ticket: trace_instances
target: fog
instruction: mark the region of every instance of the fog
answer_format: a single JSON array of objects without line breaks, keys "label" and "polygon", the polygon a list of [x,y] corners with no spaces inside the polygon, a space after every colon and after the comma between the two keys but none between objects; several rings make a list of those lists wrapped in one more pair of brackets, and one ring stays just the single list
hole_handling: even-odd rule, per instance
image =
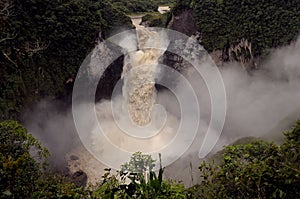
[{"label": "fog", "polygon": [[[227,104],[227,109],[224,127],[220,138],[210,155],[236,140],[243,137],[253,136],[275,141],[280,142],[282,131],[289,128],[293,122],[299,117],[300,107],[300,37],[296,42],[288,46],[270,50],[270,54],[265,58],[261,62],[258,70],[253,70],[250,75],[239,63],[227,63],[223,66],[219,68],[225,85]],[[84,156],[76,153],[84,149],[81,144],[74,126],[71,109],[62,111],[62,106],[49,99],[45,99],[38,103],[34,108],[30,108],[23,115],[24,124],[32,134],[40,140],[44,146],[48,148],[52,155],[51,161],[53,165],[59,168],[67,166],[65,159],[67,154],[74,154],[80,157]],[[165,174],[166,177],[178,180],[183,180],[187,186],[192,184],[191,180],[193,175],[195,180],[193,183],[197,182],[197,167],[201,160],[199,159],[198,152],[209,123],[211,115],[211,107],[210,96],[205,82],[199,74],[195,73],[195,69],[191,68],[186,68],[182,72],[195,89],[198,100],[201,114],[200,120],[199,131],[192,145],[182,158],[168,167]],[[162,88],[157,94],[157,103],[163,105],[169,114],[172,121],[180,120],[180,108],[174,94]],[[111,129],[116,128],[110,125],[113,119],[112,114],[108,109],[110,101],[100,101],[96,106],[100,116],[97,118],[105,117],[102,121],[108,121],[106,128]],[[87,172],[89,164],[85,158],[85,162],[75,168],[82,169]],[[209,135],[210,140],[214,140],[218,138],[218,133]],[[208,62],[202,66],[208,66],[212,64]],[[88,152],[86,151],[81,153],[84,154]],[[91,172],[93,176],[95,172]],[[164,160],[164,153],[162,157]]]},{"label": "fog", "polygon": [[[227,63],[223,66],[219,68],[225,85],[227,100],[227,109],[224,127],[220,138],[212,151],[206,157],[210,157],[216,152],[222,149],[224,145],[227,145],[243,137],[258,137],[268,141],[282,142],[283,138],[282,131],[289,129],[296,119],[300,119],[300,37],[296,42],[288,46],[270,50],[270,55],[260,62],[260,69],[251,71],[251,75],[245,70],[240,63]],[[197,170],[198,165],[202,160],[195,158],[202,142],[203,134],[199,133],[198,137],[183,158],[176,163],[171,165],[167,173],[168,177],[179,180],[183,180],[186,185],[192,185],[191,179],[193,174],[195,180],[199,174]],[[189,68],[186,73],[190,82],[199,89],[197,93],[198,98],[201,109],[201,120],[200,131],[205,131],[210,120],[211,112],[210,96],[204,82],[195,71],[193,68]],[[209,136],[208,142],[212,142],[219,137],[217,132]],[[191,172],[191,165],[193,168]]]},{"label": "fog", "polygon": [[[277,134],[292,123],[299,116],[300,106],[300,57],[300,38],[296,43],[289,46],[271,51],[270,55],[262,62],[260,70],[254,71],[251,76],[244,72],[241,67],[236,64],[230,64],[221,69],[222,74],[226,88],[228,103],[228,108],[225,128],[223,134],[230,138],[232,137],[235,139],[240,137],[249,136],[263,137],[266,136],[272,140],[272,135],[270,131],[272,131],[275,139]],[[290,118],[291,120],[286,121],[285,118]]]}]

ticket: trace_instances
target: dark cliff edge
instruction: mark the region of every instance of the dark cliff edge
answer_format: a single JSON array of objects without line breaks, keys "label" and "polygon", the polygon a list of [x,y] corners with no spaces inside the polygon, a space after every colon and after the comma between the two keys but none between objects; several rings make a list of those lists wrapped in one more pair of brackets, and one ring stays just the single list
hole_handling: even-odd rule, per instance
[{"label": "dark cliff edge", "polygon": [[103,99],[110,99],[114,88],[116,84],[119,80],[121,78],[122,70],[123,72],[123,67],[124,55],[123,55],[119,57],[111,64],[110,64],[104,72],[103,75],[98,83],[97,89],[96,91],[95,102],[98,102]]},{"label": "dark cliff edge", "polygon": [[193,14],[193,10],[189,8],[184,8],[182,9],[172,13],[172,17],[170,22],[169,22],[167,27],[171,29],[182,33],[188,36],[191,36],[197,33],[197,29],[196,28],[194,19]]},{"label": "dark cliff edge", "polygon": [[[252,44],[246,39],[240,39],[238,43],[232,44],[227,43],[222,49],[216,49],[208,52],[212,59],[213,59],[217,66],[223,66],[227,62],[238,62],[242,64],[246,70],[257,69],[258,64],[257,63],[258,58],[255,58],[253,55]],[[201,34],[201,30],[197,30],[194,16],[193,9],[186,7],[181,7],[173,10],[168,22],[167,23],[167,28],[177,31],[184,34],[188,36],[194,36],[198,40],[201,45],[203,45],[201,39],[202,35]],[[163,63],[172,67],[180,71],[182,67],[185,67],[186,63],[183,64],[183,59],[176,55],[167,51],[164,55]],[[245,52],[247,53],[240,53]]]},{"label": "dark cliff edge", "polygon": [[[196,35],[198,34],[195,23],[192,9],[186,7],[182,7],[179,9],[173,10],[167,23],[167,28],[177,31],[186,35],[190,37],[191,36]],[[164,54],[161,60],[162,64],[164,64],[173,68],[178,71],[180,71],[184,68],[188,67],[190,64],[186,61],[180,56],[176,54],[171,52],[167,50]],[[175,41],[171,41],[169,47],[169,49],[172,45],[174,48],[175,44]]]}]

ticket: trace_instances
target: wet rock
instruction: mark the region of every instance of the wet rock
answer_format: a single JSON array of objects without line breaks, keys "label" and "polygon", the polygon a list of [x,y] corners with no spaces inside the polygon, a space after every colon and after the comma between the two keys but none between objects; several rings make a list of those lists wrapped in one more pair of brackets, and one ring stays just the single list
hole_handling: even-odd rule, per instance
[{"label": "wet rock", "polygon": [[70,159],[76,161],[74,160],[79,160],[79,157],[75,156],[76,155],[72,155],[71,154]]},{"label": "wet rock", "polygon": [[189,36],[196,34],[197,30],[195,24],[194,18],[193,17],[193,13],[192,9],[185,9],[180,12],[174,13],[173,12],[173,16],[168,26],[168,28],[170,28],[176,31],[180,32]]},{"label": "wet rock", "polygon": [[75,184],[78,187],[84,187],[88,184],[87,183],[88,178],[86,173],[81,170],[77,171],[71,175],[71,182]]}]

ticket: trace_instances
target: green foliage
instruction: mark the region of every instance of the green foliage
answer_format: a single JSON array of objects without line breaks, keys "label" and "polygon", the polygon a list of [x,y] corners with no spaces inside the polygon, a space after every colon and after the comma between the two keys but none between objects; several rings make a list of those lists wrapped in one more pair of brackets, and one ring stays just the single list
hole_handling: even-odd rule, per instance
[{"label": "green foliage", "polygon": [[158,6],[161,5],[171,5],[176,1],[174,0],[114,0],[113,3],[114,7],[123,12],[128,14],[132,14],[148,12],[157,12]]},{"label": "green foliage", "polygon": [[[161,166],[158,174],[151,170],[153,167],[153,160],[150,156],[141,154],[140,152],[134,153],[129,164],[137,171],[145,171],[151,167],[147,176],[140,172],[130,173],[121,171],[114,175],[110,173],[111,169],[106,169],[106,173],[104,174],[102,179],[97,185],[86,187],[77,187],[65,177],[59,174],[41,172],[41,163],[28,154],[32,147],[39,149],[41,158],[45,157],[48,153],[46,149],[42,148],[34,138],[26,133],[26,129],[14,121],[7,121],[0,124],[2,134],[6,140],[15,140],[5,144],[5,151],[1,151],[0,155],[1,159],[0,172],[1,173],[0,180],[1,180],[0,189],[1,193],[0,198],[48,198],[68,198],[72,199],[87,198],[143,198],[147,199],[162,198],[180,199],[187,198],[189,195],[183,185],[169,180],[163,180],[163,169]],[[6,135],[12,133],[16,136],[9,138]],[[6,152],[11,155],[6,156],[3,153]]]},{"label": "green foliage", "polygon": [[172,13],[173,11],[175,15],[177,15],[182,11],[188,9],[192,8],[191,7],[192,0],[177,0],[175,5],[172,10]]},{"label": "green foliage", "polygon": [[122,0],[118,0],[114,2],[114,6],[115,5],[119,8],[120,8],[126,13],[132,13],[147,12],[151,12],[156,11],[157,7],[153,2],[149,1],[129,0],[131,1]]},{"label": "green foliage", "polygon": [[163,180],[163,174],[164,170],[161,165],[158,173],[152,171],[154,165],[154,161],[150,155],[145,155],[140,152],[134,153],[129,162],[124,164],[121,171],[114,175],[107,169],[102,179],[97,185],[84,188],[76,186],[60,175],[54,174],[42,173],[44,166],[43,162],[48,155],[48,151],[39,144],[39,142],[26,132],[25,128],[15,121],[0,122],[0,198],[150,198],[226,198],[300,198],[299,188],[300,184],[300,121],[297,121],[294,126],[290,131],[284,132],[286,138],[284,143],[279,146],[271,142],[267,142],[251,138],[249,143],[245,143],[245,140],[236,142],[235,145],[225,147],[222,154],[222,160],[220,164],[204,162],[200,165],[201,176],[202,182],[198,185],[185,189],[182,183],[175,182],[170,180]]},{"label": "green foliage", "polygon": [[252,43],[253,51],[255,56],[260,55],[265,52],[266,49],[287,44],[298,36],[300,29],[300,5],[298,0],[281,1],[273,0],[267,1],[259,0],[255,1],[243,0],[232,0],[226,1],[220,0],[218,1],[205,0],[201,1],[192,1],[190,6],[193,10],[197,28],[202,33],[202,43],[207,50],[210,51],[217,49],[222,49],[228,45],[234,45],[243,38],[246,39]]},{"label": "green foliage", "polygon": [[141,153],[143,152],[135,152],[131,157],[129,162],[128,162],[123,165],[121,165],[121,172],[126,172],[139,173],[143,173],[147,171],[152,171],[155,165],[155,160],[152,159],[151,155],[145,155]]},{"label": "green foliage", "polygon": [[203,162],[199,168],[203,179],[203,182],[198,186],[193,188],[193,191],[197,197],[214,198],[299,198],[300,196],[300,139],[300,123],[298,120],[294,127],[289,131],[285,133],[286,137],[284,145],[278,146],[273,143],[262,141],[256,141],[246,144],[241,144],[225,147],[222,159],[222,163],[219,165]]},{"label": "green foliage", "polygon": [[0,198],[45,198],[82,198],[86,193],[82,188],[78,188],[73,184],[68,182],[68,180],[60,175],[51,173],[45,173],[46,169],[46,159],[49,155],[48,150],[40,145],[39,141],[34,138],[31,134],[28,134],[26,129],[16,121],[5,121],[0,123]]},{"label": "green foliage", "polygon": [[149,13],[145,15],[142,18],[142,22],[145,22],[148,26],[153,27],[161,27],[163,28],[167,26],[167,20],[169,17],[169,13],[162,14],[158,13]]},{"label": "green foliage", "polygon": [[48,155],[47,149],[43,148],[38,141],[29,134],[27,132],[25,128],[15,121],[5,121],[0,123],[0,198],[27,198],[35,188],[35,182],[41,174],[41,169],[43,169],[45,159]]},{"label": "green foliage", "polygon": [[[0,121],[9,118],[16,119],[24,104],[29,103],[46,96],[59,97],[65,96],[72,91],[65,85],[68,80],[74,80],[77,70],[84,59],[94,46],[96,41],[104,38],[111,34],[115,26],[125,26],[129,27],[131,23],[129,18],[125,16],[122,12],[113,7],[110,1],[78,0],[67,0],[63,1],[55,0],[4,0],[4,2],[8,2],[10,14],[0,13],[0,63],[1,67],[0,76]],[[1,10],[7,5],[0,3]]]},{"label": "green foliage", "polygon": [[85,198],[88,194],[87,190],[86,192],[83,187],[77,187],[72,183],[68,182],[68,180],[64,177],[58,174],[52,173],[44,173],[35,183],[35,190],[30,197],[30,198],[35,199],[75,199]]},{"label": "green foliage", "polygon": [[[96,187],[91,193],[91,198],[143,198],[147,199],[162,198],[168,198],[175,199],[186,198],[189,196],[184,187],[183,184],[174,182],[167,180],[163,180],[163,169],[160,164],[160,169],[157,175],[154,171],[150,171],[148,179],[144,174],[140,172],[136,173],[129,173],[121,171],[119,174],[120,176],[113,175],[110,173],[110,169],[106,169],[107,173],[103,176],[103,180]],[[151,156],[142,155],[139,151],[131,157],[132,162],[143,162],[148,165],[149,161],[144,162],[145,159],[150,159],[152,160]],[[137,170],[144,171],[146,167],[141,168],[139,163]],[[117,179],[120,178],[120,180]]]},{"label": "green foliage", "polygon": [[131,174],[130,178],[132,183],[128,184],[133,188],[133,193],[130,197],[137,198],[170,198],[174,199],[187,198],[187,192],[186,192],[183,184],[165,180],[162,179],[163,171],[162,167],[161,169],[160,167],[158,177],[154,171],[151,171],[149,177],[148,181],[145,180],[144,176],[140,173],[135,176],[135,175]]}]

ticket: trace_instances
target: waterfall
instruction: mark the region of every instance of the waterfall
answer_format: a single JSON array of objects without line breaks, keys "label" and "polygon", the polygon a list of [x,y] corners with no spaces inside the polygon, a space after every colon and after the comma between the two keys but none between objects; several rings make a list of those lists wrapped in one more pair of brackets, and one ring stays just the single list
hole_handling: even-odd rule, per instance
[{"label": "waterfall", "polygon": [[[146,125],[151,122],[151,114],[152,108],[155,102],[155,97],[156,93],[155,88],[155,75],[159,57],[164,53],[164,51],[161,45],[163,43],[157,32],[148,30],[146,27],[142,26],[137,23],[132,23],[136,26],[136,30],[138,45],[138,50],[134,52],[129,52],[126,56],[124,60],[123,72],[122,76],[124,81],[124,84],[122,90],[124,99],[124,110],[128,112],[131,119],[133,123],[137,125],[142,126]],[[155,48],[146,48],[150,45]]]},{"label": "waterfall", "polygon": [[[101,176],[99,174],[107,167],[117,169],[124,163],[129,160],[131,154],[138,151],[149,154],[164,148],[174,136],[179,125],[178,118],[166,112],[162,112],[155,104],[160,104],[160,94],[156,93],[155,84],[156,77],[159,73],[158,61],[165,51],[169,43],[167,35],[163,32],[157,31],[157,32],[140,25],[141,19],[136,17],[133,21],[137,31],[131,31],[120,37],[116,36],[114,41],[122,48],[125,55],[123,65],[123,70],[121,76],[122,80],[115,85],[115,89],[110,100],[105,100],[98,102],[95,106],[95,110],[98,122],[88,131],[84,134],[86,141],[87,151],[82,147],[78,147],[68,154],[66,158],[68,162],[70,171],[74,172],[80,169],[86,172],[88,176],[88,182],[95,184]],[[113,56],[113,52],[104,45],[99,44],[93,53],[89,62],[91,68],[88,72],[92,77],[97,76],[97,72],[103,74],[102,66],[107,64]],[[73,154],[77,157],[75,160]]]}]

